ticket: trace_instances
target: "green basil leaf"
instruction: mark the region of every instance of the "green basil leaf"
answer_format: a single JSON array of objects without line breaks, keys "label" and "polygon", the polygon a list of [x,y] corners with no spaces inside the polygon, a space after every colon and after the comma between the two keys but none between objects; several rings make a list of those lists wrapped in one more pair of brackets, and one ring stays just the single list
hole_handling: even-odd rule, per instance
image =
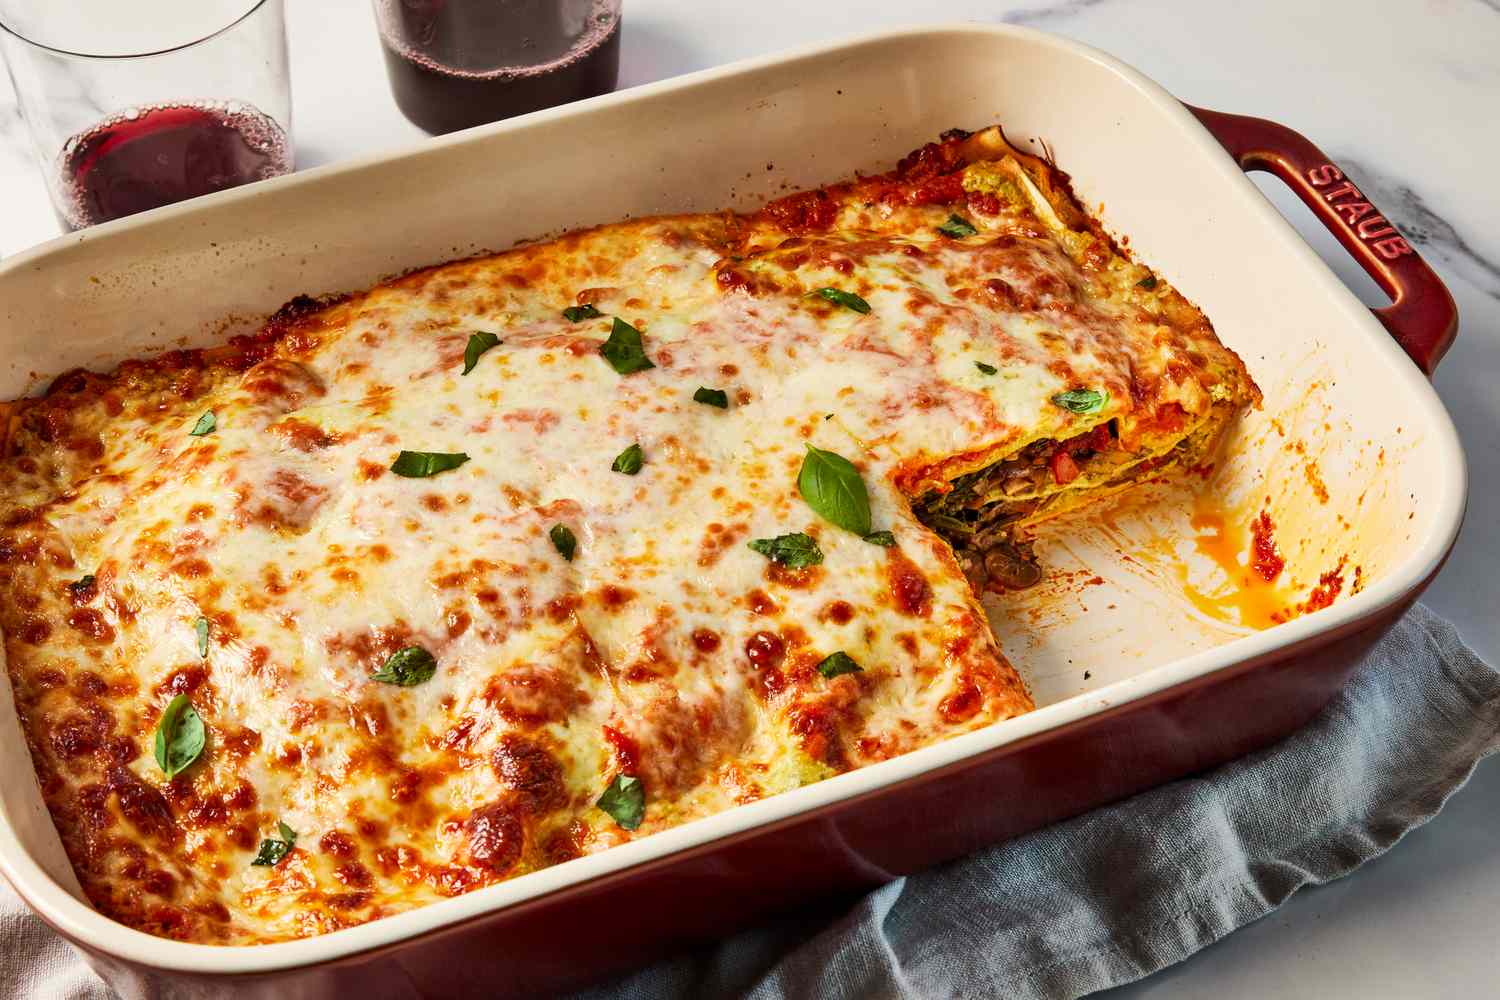
[{"label": "green basil leaf", "polygon": [[159,766],[168,778],[174,777],[192,764],[203,751],[206,741],[206,730],[201,718],[192,706],[186,694],[178,694],[168,703],[161,716],[155,733],[154,756]]},{"label": "green basil leaf", "polygon": [[636,475],[643,466],[643,451],[639,443],[634,443],[619,454],[615,459],[612,465],[612,471],[628,475]]},{"label": "green basil leaf", "polygon": [[1136,287],[1148,290],[1154,289],[1158,283],[1157,278],[1153,275],[1148,275],[1136,283]]},{"label": "green basil leaf", "polygon": [[549,530],[549,536],[556,550],[569,562],[573,561],[576,550],[576,538],[574,534],[566,525],[556,524]]},{"label": "green basil leaf", "polygon": [[604,344],[600,345],[600,353],[611,365],[618,374],[626,375],[656,367],[645,354],[640,331],[617,317],[613,321],[611,334]]},{"label": "green basil leaf", "polygon": [[390,466],[390,470],[400,476],[408,478],[426,478],[448,470],[455,469],[470,460],[466,453],[447,453],[421,452],[402,450]]},{"label": "green basil leaf", "polygon": [[871,520],[867,489],[857,469],[846,459],[832,452],[820,450],[809,445],[799,473],[798,484],[801,495],[813,510],[827,520],[862,537],[871,532]]},{"label": "green basil leaf", "polygon": [[790,533],[767,539],[756,539],[747,543],[749,548],[765,556],[773,562],[795,569],[821,564],[824,556],[815,539],[803,533]]},{"label": "green basil leaf", "polygon": [[838,651],[823,659],[816,668],[823,677],[830,679],[845,674],[862,672],[862,668],[850,657],[844,651]]},{"label": "green basil leaf", "polygon": [[598,318],[603,315],[591,303],[569,307],[563,310],[563,315],[568,321],[576,323],[585,319]]},{"label": "green basil leaf", "polygon": [[1100,412],[1107,402],[1108,394],[1102,391],[1090,389],[1073,389],[1053,395],[1050,401],[1058,406],[1077,414],[1092,414]]},{"label": "green basil leaf", "polygon": [[998,370],[995,366],[982,362],[976,361],[975,364],[977,369],[982,373],[986,375],[995,375]]},{"label": "green basil leaf", "polygon": [[621,828],[630,831],[637,829],[643,821],[645,809],[645,797],[644,786],[638,777],[627,775],[617,775],[596,802],[597,807],[609,814]]},{"label": "green basil leaf", "polygon": [[281,839],[265,838],[260,843],[258,852],[251,862],[252,866],[275,866],[290,853],[296,841],[296,834],[282,821],[278,821],[278,830]]},{"label": "green basil leaf", "polygon": [[495,334],[481,331],[471,334],[465,349],[463,375],[469,374],[477,364],[480,357],[486,352],[500,343],[500,338]]},{"label": "green basil leaf", "polygon": [[94,585],[96,581],[96,577],[92,574],[87,574],[79,579],[68,584],[69,590],[74,594],[82,594]]},{"label": "green basil leaf", "polygon": [[961,238],[976,235],[978,231],[969,221],[956,214],[952,214],[946,223],[938,227],[939,232],[953,238]]},{"label": "green basil leaf", "polygon": [[206,658],[209,651],[209,642],[210,624],[207,618],[199,616],[195,623],[195,628],[197,643],[197,647],[200,657]]},{"label": "green basil leaf", "polygon": [[867,301],[858,295],[832,287],[824,287],[816,290],[813,294],[819,296],[828,301],[845,307],[861,314],[867,314],[871,312],[871,308]]},{"label": "green basil leaf", "polygon": [[863,536],[863,540],[871,544],[883,547],[893,547],[897,544],[894,535],[891,531],[877,531],[869,533]]},{"label": "green basil leaf", "polygon": [[217,426],[215,413],[211,410],[207,410],[201,415],[190,432],[190,436],[204,436],[213,432]]},{"label": "green basil leaf", "polygon": [[724,409],[728,409],[728,399],[726,391],[721,389],[711,389],[700,386],[695,392],[693,398],[696,402]]},{"label": "green basil leaf", "polygon": [[251,862],[251,866],[274,866],[284,859],[291,849],[292,845],[282,840],[267,838],[261,841],[257,853]]},{"label": "green basil leaf", "polygon": [[429,680],[434,676],[436,669],[436,662],[431,653],[421,646],[410,646],[398,650],[389,657],[383,666],[369,676],[371,680],[407,687],[416,686]]}]

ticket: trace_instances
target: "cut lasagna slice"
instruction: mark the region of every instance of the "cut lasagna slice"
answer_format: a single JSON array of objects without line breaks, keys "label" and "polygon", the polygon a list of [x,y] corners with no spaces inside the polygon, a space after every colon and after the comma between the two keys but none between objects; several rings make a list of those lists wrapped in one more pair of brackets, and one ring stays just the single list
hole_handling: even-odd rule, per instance
[{"label": "cut lasagna slice", "polygon": [[781,199],[757,213],[639,219],[417,272],[335,301],[297,300],[248,340],[59,378],[45,396],[8,406],[0,468],[0,620],[10,678],[44,797],[86,893],[104,913],[149,932],[200,942],[245,944],[321,934],[488,885],[994,724],[1033,707],[1019,676],[996,646],[970,580],[1025,582],[1024,526],[1085,499],[1208,457],[1223,425],[1256,390],[1200,314],[1148,270],[1126,261],[1075,207],[1053,168],[1014,151],[996,131],[944,137],[887,173]]},{"label": "cut lasagna slice", "polygon": [[861,441],[897,464],[895,482],[912,499],[916,516],[952,543],[973,583],[1003,589],[1029,585],[1041,577],[1024,541],[1027,526],[1148,479],[1211,463],[1227,424],[1260,394],[1237,356],[1218,341],[1207,318],[1162,278],[1122,255],[1102,228],[1076,205],[1064,176],[1053,164],[1013,149],[997,126],[977,133],[952,132],[903,160],[894,173],[782,199],[761,212],[744,237],[748,259],[722,262],[718,280],[751,293],[803,294],[831,286],[856,292],[887,321],[859,323],[840,344],[848,361],[883,352],[890,360],[868,384],[841,385]]}]

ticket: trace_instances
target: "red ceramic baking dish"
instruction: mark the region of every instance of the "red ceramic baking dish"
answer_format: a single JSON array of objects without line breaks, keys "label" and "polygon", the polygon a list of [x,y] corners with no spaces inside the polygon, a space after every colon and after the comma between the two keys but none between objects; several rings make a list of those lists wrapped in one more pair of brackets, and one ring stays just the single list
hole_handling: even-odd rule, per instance
[{"label": "red ceramic baking dish", "polygon": [[[948,128],[1003,123],[1012,139],[1052,151],[1083,203],[1204,310],[1265,391],[1265,405],[1242,422],[1210,482],[1072,516],[1040,536],[1039,554],[1053,576],[1039,588],[988,606],[996,633],[1035,693],[1038,711],[932,747],[432,906],[312,939],[244,948],[183,944],[142,934],[107,920],[84,903],[38,791],[7,687],[0,696],[0,869],[30,905],[126,996],[143,994],[152,975],[284,999],[314,993],[485,995],[561,989],[725,933],[811,898],[866,888],[1269,744],[1309,719],[1438,571],[1462,522],[1466,485],[1463,457],[1449,418],[1425,378],[1455,335],[1455,306],[1438,279],[1340,168],[1294,131],[1254,119],[1190,109],[1133,70],[1085,46],[1019,28],[962,26],[897,30],[725,67],[428,142],[405,152],[309,171],[72,234],[0,263],[0,399],[36,391],[48,375],[76,365],[98,367],[181,343],[208,343],[255,322],[297,293],[359,289],[395,272],[564,229],[649,213],[751,206],[791,186],[810,186],[882,167]],[[1336,278],[1242,174],[1268,168],[1292,186],[1394,299],[1372,314]],[[1262,510],[1274,519],[1287,569],[1270,600],[1303,613],[1266,629],[1265,600],[1236,591],[1225,540]]]}]

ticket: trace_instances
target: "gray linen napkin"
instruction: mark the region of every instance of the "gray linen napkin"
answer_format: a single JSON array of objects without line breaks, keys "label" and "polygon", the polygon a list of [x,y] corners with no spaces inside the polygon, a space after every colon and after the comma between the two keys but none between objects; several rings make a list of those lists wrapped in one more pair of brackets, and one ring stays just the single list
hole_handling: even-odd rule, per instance
[{"label": "gray linen napkin", "polygon": [[[1392,847],[1405,833],[1431,819],[1482,758],[1500,748],[1500,675],[1466,647],[1450,625],[1418,606],[1372,652],[1348,686],[1316,720],[1277,746],[1199,776],[1173,783],[929,872],[889,884],[852,905],[820,907],[578,995],[577,1000],[743,995],[768,1000],[809,997],[947,997],[1070,998],[1129,982],[1184,959],[1214,941],[1273,910],[1301,887],[1342,877]],[[75,956],[0,885],[0,996],[110,997]]]}]

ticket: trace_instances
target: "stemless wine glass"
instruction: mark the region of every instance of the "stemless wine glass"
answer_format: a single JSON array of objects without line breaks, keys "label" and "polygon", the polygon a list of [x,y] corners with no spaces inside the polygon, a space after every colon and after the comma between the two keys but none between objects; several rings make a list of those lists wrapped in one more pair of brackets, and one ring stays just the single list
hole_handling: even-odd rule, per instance
[{"label": "stemless wine glass", "polygon": [[0,47],[57,213],[65,227],[76,229],[286,172],[291,169],[290,108],[283,0],[73,0],[39,3],[34,0],[0,0]]},{"label": "stemless wine glass", "polygon": [[392,93],[406,118],[430,133],[445,133],[608,92],[617,86],[621,0],[372,0]]}]

